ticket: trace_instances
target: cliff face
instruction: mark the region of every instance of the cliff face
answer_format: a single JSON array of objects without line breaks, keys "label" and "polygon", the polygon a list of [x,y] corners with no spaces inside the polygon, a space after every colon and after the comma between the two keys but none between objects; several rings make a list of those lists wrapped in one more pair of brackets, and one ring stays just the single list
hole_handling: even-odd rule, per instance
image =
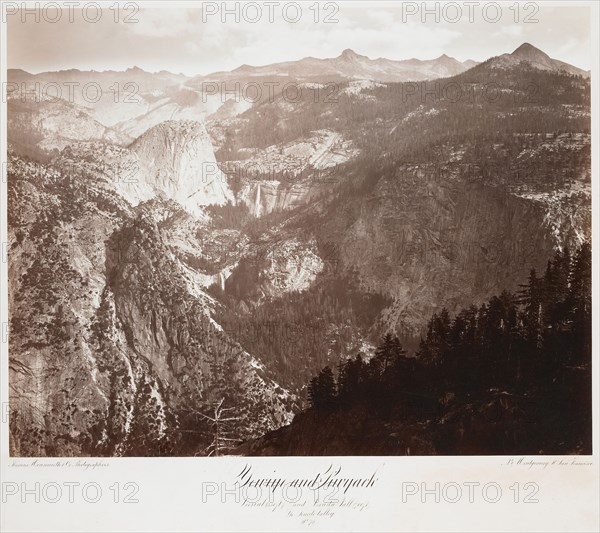
[{"label": "cliff face", "polygon": [[117,186],[117,190],[127,197],[128,201],[135,204],[158,195],[174,200],[196,216],[200,215],[202,205],[221,205],[234,200],[226,177],[217,166],[211,141],[203,124],[194,120],[169,120],[158,123],[150,123],[148,128],[126,148],[130,137],[121,133],[114,127],[105,125],[94,118],[90,109],[62,100],[43,100],[39,101],[21,100],[18,95],[11,94],[8,103],[8,125],[12,146],[21,154],[40,160],[49,160],[59,152],[79,163],[80,159],[96,160],[107,176],[111,175]]},{"label": "cliff face", "polygon": [[372,196],[357,206],[360,211],[356,219],[339,238],[340,259],[343,264],[358,271],[365,287],[374,292],[384,292],[394,298],[395,302],[384,314],[383,321],[415,334],[428,316],[438,309],[437,302],[442,302],[452,313],[469,302],[478,303],[494,292],[503,289],[514,290],[531,268],[542,269],[557,243],[543,223],[545,212],[540,206],[489,186],[469,183],[460,176],[440,179],[435,166],[399,167],[394,177],[379,182]]},{"label": "cliff face", "polygon": [[221,205],[234,200],[225,176],[217,166],[210,138],[202,124],[191,121],[168,121],[153,127],[131,144],[130,149],[138,156],[140,165],[140,176],[154,191],[180,203],[185,209],[195,214],[200,214],[200,206],[215,204]]},{"label": "cliff face", "polygon": [[[223,399],[228,408],[234,406],[240,419],[231,436],[240,439],[283,424],[290,416],[288,394],[265,375],[262,365],[231,339],[211,320],[211,298],[190,292],[184,268],[164,241],[158,224],[164,215],[158,204],[144,204],[135,209],[112,191],[111,182],[89,172],[87,181],[71,180],[57,169],[12,158],[9,169],[11,361],[11,451],[16,455],[105,455],[177,453],[194,453],[211,441],[210,428],[195,428],[189,417],[189,409],[210,413],[212,403]],[[187,431],[197,431],[196,440],[185,440]]]},{"label": "cliff face", "polygon": [[260,217],[276,211],[295,209],[330,193],[340,179],[333,176],[333,171],[336,167],[354,159],[360,152],[351,142],[339,133],[329,130],[317,130],[292,142],[281,143],[261,149],[250,149],[242,151],[247,158],[243,160],[224,161],[223,165],[228,171],[230,178],[239,184],[238,201],[246,205],[254,216]]}]

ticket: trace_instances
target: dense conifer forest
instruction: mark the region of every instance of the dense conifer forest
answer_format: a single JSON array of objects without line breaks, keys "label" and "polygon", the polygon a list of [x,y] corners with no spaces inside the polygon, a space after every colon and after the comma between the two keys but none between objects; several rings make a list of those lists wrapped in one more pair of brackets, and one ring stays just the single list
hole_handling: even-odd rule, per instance
[{"label": "dense conifer forest", "polygon": [[[292,425],[277,432],[260,445],[271,454],[284,453],[360,454],[367,439],[375,454],[436,454],[592,453],[591,424],[591,248],[586,242],[573,254],[567,249],[555,253],[542,274],[533,270],[517,294],[504,292],[479,307],[471,305],[452,318],[445,309],[431,316],[417,352],[409,355],[395,335],[385,335],[372,358],[366,361],[359,355],[349,358],[334,368],[327,366],[311,379],[307,389],[310,408],[297,416]],[[335,442],[327,439],[325,434],[335,435]]]}]

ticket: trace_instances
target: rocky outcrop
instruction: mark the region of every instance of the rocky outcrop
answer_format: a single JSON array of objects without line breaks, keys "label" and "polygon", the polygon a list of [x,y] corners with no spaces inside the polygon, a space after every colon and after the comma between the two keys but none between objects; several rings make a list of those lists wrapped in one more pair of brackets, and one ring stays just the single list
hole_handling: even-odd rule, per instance
[{"label": "rocky outcrop", "polygon": [[153,127],[131,144],[130,150],[136,154],[141,165],[140,176],[156,193],[178,202],[187,210],[199,215],[201,206],[212,205],[222,205],[234,199],[228,185],[226,177],[217,166],[210,139],[203,125],[192,121],[167,121]]},{"label": "rocky outcrop", "polygon": [[180,262],[163,239],[158,221],[165,217],[159,201],[133,208],[112,190],[109,178],[84,181],[71,179],[58,170],[12,158],[9,169],[9,242],[10,314],[11,452],[15,455],[141,455],[203,453],[212,438],[210,427],[200,426],[189,410],[208,410],[213,402],[223,400],[240,418],[231,435],[235,440],[262,433],[267,428],[276,428],[290,418],[291,397],[265,374],[262,365],[223,332],[211,317],[210,297],[190,291]]},{"label": "rocky outcrop", "polygon": [[115,130],[102,124],[91,116],[87,108],[68,103],[62,100],[55,101],[51,99],[35,100],[30,96],[22,101],[18,95],[9,95],[7,104],[8,114],[8,127],[11,145],[16,146],[21,153],[35,156],[61,150],[70,144],[80,141],[98,140],[118,144],[126,142],[127,138]]},{"label": "rocky outcrop", "polygon": [[270,146],[264,149],[245,150],[248,159],[224,162],[223,166],[228,174],[240,184],[237,200],[246,205],[254,216],[261,217],[272,212],[291,209],[304,205],[321,196],[331,194],[332,189],[338,184],[339,179],[333,172],[336,167],[354,159],[360,152],[353,144],[342,135],[330,130],[317,130],[303,138],[290,142]]},{"label": "rocky outcrop", "polygon": [[201,219],[204,215],[202,207],[209,205],[222,205],[228,202],[235,202],[226,177],[216,163],[210,139],[202,124],[191,121],[168,121],[152,128],[126,148],[105,142],[89,141],[72,143],[63,150],[53,163],[64,169],[74,178],[85,179],[85,173],[93,172],[103,179],[109,179],[112,189],[134,206],[156,197],[174,201],[195,217]]}]

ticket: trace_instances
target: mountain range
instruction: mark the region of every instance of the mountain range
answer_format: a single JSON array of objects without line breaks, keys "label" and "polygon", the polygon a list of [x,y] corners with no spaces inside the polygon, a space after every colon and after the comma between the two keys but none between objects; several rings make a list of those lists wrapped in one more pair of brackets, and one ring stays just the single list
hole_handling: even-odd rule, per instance
[{"label": "mountain range", "polygon": [[[226,436],[239,443],[287,424],[305,405],[307,380],[326,364],[334,365],[358,353],[369,359],[381,335],[394,332],[414,352],[432,313],[481,304],[505,289],[515,291],[533,267],[541,273],[555,250],[575,249],[589,239],[591,216],[590,82],[588,73],[552,59],[526,43],[513,52],[474,65],[443,56],[431,61],[370,59],[346,49],[337,59],[307,59],[262,67],[248,67],[196,78],[131,69],[125,73],[66,71],[33,75],[15,69],[9,75],[8,124],[9,158],[8,179],[11,426],[12,455],[204,455],[215,450],[210,419],[222,406],[235,412],[236,423]],[[30,98],[31,82],[95,82],[108,91],[99,98]],[[277,79],[306,88],[293,100],[280,91],[254,102],[242,96],[245,83]],[[335,82],[335,100],[314,97],[314,91]],[[433,81],[426,96],[405,81]],[[116,100],[108,88],[116,82],[125,93]],[[469,87],[458,99],[452,91],[457,87]],[[237,95],[228,92],[235,81],[242,87]],[[224,82],[218,91],[205,83]]]},{"label": "mountain range", "polygon": [[296,61],[285,62],[262,66],[243,65],[229,72],[219,72],[194,78],[191,82],[236,79],[248,77],[261,77],[284,76],[300,80],[318,78],[322,80],[328,78],[351,79],[369,79],[381,82],[417,81],[452,76],[460,73],[477,64],[471,60],[461,62],[444,54],[435,59],[429,60],[410,59],[397,61],[383,58],[373,59],[357,53],[351,49],[346,49],[338,57],[323,59],[309,57]]}]

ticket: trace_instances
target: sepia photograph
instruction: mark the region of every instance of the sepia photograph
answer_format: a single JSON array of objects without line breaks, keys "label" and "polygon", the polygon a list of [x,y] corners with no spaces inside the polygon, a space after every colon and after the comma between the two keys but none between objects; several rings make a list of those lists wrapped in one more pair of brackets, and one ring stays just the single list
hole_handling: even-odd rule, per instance
[{"label": "sepia photograph", "polygon": [[[335,57],[306,57],[296,48],[287,60],[258,66],[208,59],[212,73],[201,74],[212,47],[180,40],[176,33],[202,23],[202,12],[122,11],[122,26],[109,17],[91,32],[84,17],[63,29],[67,19],[41,28],[9,18],[9,68],[7,73],[10,444],[14,456],[326,455],[591,454],[591,196],[590,73],[527,42],[542,38],[538,25],[490,47],[489,58],[430,57],[415,46],[377,59],[361,54],[364,43],[350,33],[327,49],[342,48]],[[585,45],[588,9],[564,8],[577,24],[561,30]],[[235,32],[226,55],[242,56],[256,34]],[[38,31],[37,40],[62,33],[65,38],[48,46],[26,47]],[[362,24],[373,32],[388,13],[384,8]],[[130,52],[112,53],[127,40],[132,44],[131,67],[119,70]],[[167,31],[172,29],[177,46],[158,52]],[[335,5],[322,6],[322,18],[336,18]],[[167,71],[170,55],[185,72]],[[194,62],[186,63],[178,48],[190,49]],[[72,61],[88,69],[57,67]],[[428,47],[442,49],[445,36]],[[250,4],[246,17],[260,15]],[[409,16],[391,7],[390,16]],[[267,57],[246,55],[260,64]],[[551,14],[560,23],[561,8]],[[567,60],[569,47],[558,48]]]},{"label": "sepia photograph", "polygon": [[[592,350],[592,153],[594,64],[597,59],[597,9],[589,2],[4,2],[2,8],[3,313],[2,320],[3,453],[11,464],[89,465],[119,458],[188,459],[212,469],[234,464],[226,475],[258,487],[255,458],[280,458],[302,472],[298,457],[327,459],[316,475],[336,487],[373,489],[378,473],[345,472],[344,461],[443,458],[495,458],[495,464],[541,466],[548,455],[572,469],[596,466],[597,350]],[[293,527],[311,530],[306,520]]]}]

